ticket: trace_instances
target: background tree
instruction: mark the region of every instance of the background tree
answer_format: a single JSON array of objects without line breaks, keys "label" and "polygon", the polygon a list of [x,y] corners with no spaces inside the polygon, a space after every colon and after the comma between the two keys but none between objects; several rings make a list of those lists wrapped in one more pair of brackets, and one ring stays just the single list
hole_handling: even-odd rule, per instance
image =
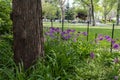
[{"label": "background tree", "polygon": [[56,19],[60,19],[61,17],[61,13],[59,8],[57,7],[56,15]]},{"label": "background tree", "polygon": [[[93,2],[93,0],[75,0],[75,2],[79,2],[79,5],[82,5],[85,9],[87,9],[88,12],[88,15],[87,16],[88,16],[88,20],[89,20],[89,22],[91,23],[92,20],[92,25],[95,26],[95,18],[94,18],[94,4],[96,4],[99,1],[97,0]],[[95,3],[94,3],[95,2]]]},{"label": "background tree", "polygon": [[44,18],[50,19],[51,23],[51,27],[53,27],[53,19],[57,18],[56,17],[57,10],[56,6],[52,5],[51,3],[46,2],[44,3],[43,3],[42,7],[43,5],[43,14]]},{"label": "background tree", "polygon": [[104,23],[106,23],[107,19],[107,15],[109,14],[116,2],[116,0],[102,0],[102,4],[104,17]]},{"label": "background tree", "polygon": [[78,17],[81,21],[79,22],[83,22],[84,20],[84,23],[87,19],[88,14],[87,16],[87,10],[83,9],[80,9],[79,7],[75,9],[75,14],[77,19]]},{"label": "background tree", "polygon": [[75,9],[71,8],[70,9],[65,11],[65,19],[68,20],[69,23],[69,20],[74,20],[74,14],[75,16],[74,10]]},{"label": "background tree", "polygon": [[24,65],[25,70],[26,69],[29,68],[33,63],[34,65],[34,63],[39,56],[43,56],[43,32],[42,17],[42,13],[41,0],[13,0],[12,5],[13,3],[12,12],[13,27],[14,39],[14,57],[15,61],[17,64],[22,61]]},{"label": "background tree", "polygon": [[94,11],[94,7],[93,0],[91,0],[91,8],[92,20],[93,23],[92,26],[95,26],[95,22]]},{"label": "background tree", "polygon": [[74,12],[75,14],[74,9],[73,7],[70,7],[69,2],[69,0],[68,0],[65,11],[65,19],[68,20],[69,23],[69,20],[73,20],[74,18]]},{"label": "background tree", "polygon": [[120,0],[117,0],[117,13],[116,20],[117,18],[116,22],[117,20],[117,25],[119,25],[119,20],[120,8]]},{"label": "background tree", "polygon": [[60,0],[58,1],[61,9],[61,15],[62,27],[62,32],[64,29],[64,25],[65,13],[65,4],[66,0]]}]

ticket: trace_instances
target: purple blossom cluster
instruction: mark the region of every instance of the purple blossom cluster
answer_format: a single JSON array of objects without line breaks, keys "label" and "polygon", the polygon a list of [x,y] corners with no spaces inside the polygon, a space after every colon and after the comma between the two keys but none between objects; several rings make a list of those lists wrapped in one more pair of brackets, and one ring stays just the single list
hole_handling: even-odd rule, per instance
[{"label": "purple blossom cluster", "polygon": [[[50,37],[54,39],[58,39],[58,37],[59,37],[64,40],[70,40],[71,39],[75,42],[77,42],[78,38],[83,35],[83,36],[87,36],[88,35],[87,32],[77,32],[77,31],[73,29],[69,29],[65,30],[62,32],[60,28],[50,27],[48,32],[45,33],[45,35]],[[105,35],[99,34],[97,38],[95,40],[97,44],[99,42],[105,40],[109,42],[112,42],[113,47],[112,45],[113,49],[118,49],[116,50],[120,49],[120,44],[117,43],[117,41],[112,39],[109,35]],[[82,38],[83,40],[83,37]]]},{"label": "purple blossom cluster", "polygon": [[73,29],[69,29],[65,30],[62,32],[60,28],[50,27],[48,32],[45,32],[45,35],[50,37],[54,39],[59,37],[57,36],[60,36],[63,40],[67,40],[71,39],[75,42],[77,42],[77,38],[82,34],[83,36],[87,36],[87,32],[77,32],[77,31]]},{"label": "purple blossom cluster", "polygon": [[61,29],[52,27],[50,27],[48,32],[45,32],[45,35],[50,37],[53,38],[57,38],[57,36],[61,31]]},{"label": "purple blossom cluster", "polygon": [[106,35],[105,36],[101,34],[100,33],[96,39],[97,41],[108,40],[106,41],[111,42],[111,40],[112,40],[110,36]]},{"label": "purple blossom cluster", "polygon": [[60,33],[63,39],[66,40],[70,39],[74,34],[75,32],[75,30],[69,29],[66,30]]},{"label": "purple blossom cluster", "polygon": [[93,60],[95,56],[94,52],[91,52],[90,55],[90,56]]},{"label": "purple blossom cluster", "polygon": [[105,36],[101,34],[99,34],[95,41],[97,42],[105,40],[109,42],[113,42],[112,43],[114,49],[119,49],[120,48],[120,44],[117,43],[115,39],[114,41],[110,36],[106,35]]},{"label": "purple blossom cluster", "polygon": [[119,60],[117,56],[116,59],[115,57],[113,61],[115,62],[113,63],[119,63]]}]

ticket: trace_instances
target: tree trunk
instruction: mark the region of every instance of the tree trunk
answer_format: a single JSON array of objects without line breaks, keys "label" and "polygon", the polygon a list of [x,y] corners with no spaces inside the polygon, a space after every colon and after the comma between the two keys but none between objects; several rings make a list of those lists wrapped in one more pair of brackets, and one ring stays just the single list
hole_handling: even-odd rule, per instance
[{"label": "tree trunk", "polygon": [[37,58],[41,56],[43,56],[43,30],[42,17],[42,13],[41,0],[13,0],[13,9],[12,7],[13,11],[12,14],[13,26],[14,42],[14,59],[16,63],[17,64],[21,62],[23,62],[24,68],[27,69],[32,65],[33,65]]},{"label": "tree trunk", "polygon": [[116,17],[117,21],[117,25],[116,23],[117,27],[119,24],[119,20],[120,8],[120,0],[118,0],[117,3],[118,4],[117,7],[117,15]]},{"label": "tree trunk", "polygon": [[106,13],[104,13],[104,14],[104,22],[106,25],[107,17]]},{"label": "tree trunk", "polygon": [[89,5],[88,16],[89,24],[91,24],[91,7]]},{"label": "tree trunk", "polygon": [[94,13],[94,7],[93,0],[91,0],[91,4],[92,12],[91,10],[92,18],[92,26],[95,26],[95,22]]}]

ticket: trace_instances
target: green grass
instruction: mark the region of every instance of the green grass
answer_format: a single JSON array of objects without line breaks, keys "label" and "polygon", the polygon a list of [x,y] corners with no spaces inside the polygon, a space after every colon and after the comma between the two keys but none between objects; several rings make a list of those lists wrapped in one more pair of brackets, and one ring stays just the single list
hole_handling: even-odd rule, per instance
[{"label": "green grass", "polygon": [[[87,26],[87,24],[83,23],[84,24],[78,23],[74,24],[70,23],[66,23],[65,21],[64,26],[66,28],[86,28]],[[112,29],[113,24],[111,23],[112,24],[101,25],[91,26],[90,24],[90,28],[94,28],[105,29]],[[54,22],[53,25],[53,27],[61,27],[62,26],[61,23],[57,22]],[[46,27],[51,27],[51,23],[49,22],[43,22],[43,26]],[[115,26],[115,29],[120,29],[120,26]]]},{"label": "green grass", "polygon": [[[107,35],[111,36],[112,34],[112,30],[110,29],[100,29],[96,28],[98,29],[90,28],[89,33],[89,37],[90,39],[94,39],[96,34],[99,35],[100,34]],[[120,38],[120,29],[115,29],[114,34],[114,38]],[[88,31],[84,28],[74,28],[78,31]]]},{"label": "green grass", "polygon": [[[112,34],[112,24],[109,24],[109,27],[108,25],[106,26],[90,26],[89,33],[89,40],[92,39],[94,39],[96,34],[98,35],[99,34],[107,35],[111,36]],[[70,29],[68,28],[73,29],[74,29],[80,32],[87,31],[87,24],[82,25],[80,24],[78,25],[69,23],[69,26],[68,23],[65,23],[64,27],[65,25],[64,29]],[[114,38],[120,38],[120,26],[115,26],[114,34]],[[58,27],[61,28],[61,23],[55,22],[54,25],[54,27]],[[43,26],[46,27],[50,27],[50,22],[44,22]]]}]

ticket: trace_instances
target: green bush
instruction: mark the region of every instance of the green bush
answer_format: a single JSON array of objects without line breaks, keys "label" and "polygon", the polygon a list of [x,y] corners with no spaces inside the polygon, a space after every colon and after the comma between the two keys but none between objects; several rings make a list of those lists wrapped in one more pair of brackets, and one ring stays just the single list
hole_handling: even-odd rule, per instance
[{"label": "green bush", "polygon": [[11,4],[11,0],[0,0],[0,35],[3,34],[7,33],[11,33],[12,28],[11,30],[12,26],[11,28],[12,24],[12,23],[10,19],[10,14],[12,5]]}]

